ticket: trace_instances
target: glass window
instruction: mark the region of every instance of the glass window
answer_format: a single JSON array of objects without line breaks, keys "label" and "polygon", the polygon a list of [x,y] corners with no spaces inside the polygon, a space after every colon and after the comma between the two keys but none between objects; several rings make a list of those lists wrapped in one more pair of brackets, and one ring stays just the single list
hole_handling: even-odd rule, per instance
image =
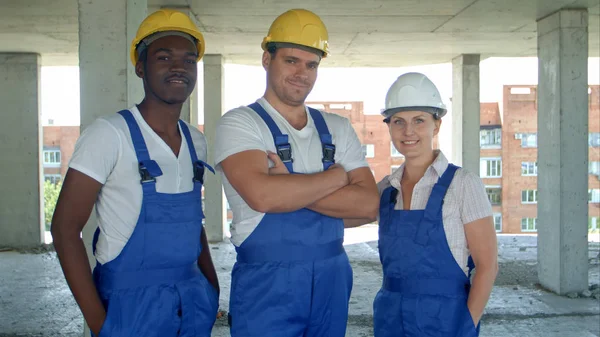
[{"label": "glass window", "polygon": [[521,140],[521,145],[524,149],[525,148],[537,147],[537,133],[517,133],[516,135],[515,133],[515,138]]},{"label": "glass window", "polygon": [[491,205],[501,205],[501,192],[502,194],[501,188],[497,187],[486,187],[486,192],[490,201]]},{"label": "glass window", "polygon": [[537,172],[538,168],[537,166],[537,162],[522,162],[522,176],[537,176]]},{"label": "glass window", "polygon": [[500,213],[494,213],[493,215],[494,225],[496,232],[502,232],[502,214]]},{"label": "glass window", "polygon": [[365,158],[373,158],[375,157],[374,150],[374,144],[363,144],[362,147],[363,154]]},{"label": "glass window", "polygon": [[399,158],[397,157],[402,158],[404,157],[395,147],[392,141],[391,144],[391,156],[394,157]]},{"label": "glass window", "polygon": [[502,176],[502,160],[499,158],[482,158],[480,161],[480,177],[485,178],[493,178]]},{"label": "glass window", "polygon": [[537,232],[537,218],[522,218],[521,223],[521,228],[522,232]]},{"label": "glass window", "polygon": [[589,174],[596,175],[600,175],[600,162],[598,161],[590,161],[589,164]]},{"label": "glass window", "polygon": [[489,147],[497,147],[501,146],[501,138],[502,130],[499,128],[494,128],[496,129],[492,129],[480,130],[480,145],[482,148]]},{"label": "glass window", "polygon": [[592,203],[600,203],[600,189],[590,189],[588,190],[589,196],[589,202]]},{"label": "glass window", "polygon": [[61,154],[59,149],[55,149],[57,150],[44,150],[43,153],[43,164],[46,165],[60,165],[61,161]]},{"label": "glass window", "polygon": [[600,147],[600,133],[596,132],[590,132],[589,135],[589,146],[592,147]]},{"label": "glass window", "polygon": [[522,193],[522,203],[526,204],[527,203],[537,203],[537,190],[523,190]]}]

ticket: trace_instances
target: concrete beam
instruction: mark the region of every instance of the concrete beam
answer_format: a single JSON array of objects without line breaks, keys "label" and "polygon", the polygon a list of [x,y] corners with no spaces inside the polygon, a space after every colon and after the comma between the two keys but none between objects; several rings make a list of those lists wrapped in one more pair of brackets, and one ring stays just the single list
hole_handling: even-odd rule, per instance
[{"label": "concrete beam", "polygon": [[584,291],[588,286],[588,246],[587,242],[588,220],[588,65],[588,10],[573,9],[560,11],[538,21],[538,131],[538,274],[540,282],[543,286],[559,294]]},{"label": "concrete beam", "polygon": [[[204,61],[204,133],[210,150],[208,152],[208,164],[214,163],[214,154],[212,149],[216,141],[216,125],[223,113],[224,105],[224,60],[222,55],[205,55],[203,59]],[[219,242],[223,240],[225,231],[224,230],[226,215],[225,210],[221,175],[217,174],[206,179],[205,186],[205,210],[206,217],[205,224],[208,240],[212,242]]]},{"label": "concrete beam", "polygon": [[0,179],[2,183],[2,193],[0,193],[0,247],[11,247],[28,248],[40,245],[43,241],[44,232],[43,225],[43,194],[41,158],[40,159],[41,148],[40,75],[40,55],[32,53],[0,53],[0,113],[2,120],[0,127]]},{"label": "concrete beam", "polygon": [[[147,0],[112,0],[94,1],[78,0],[79,16],[79,54],[80,76],[80,118],[82,131],[95,120],[99,117],[119,111],[140,102],[144,95],[142,82],[135,74],[135,69],[130,60],[129,52],[131,43],[141,22],[147,15]],[[92,254],[92,240],[93,234],[97,227],[94,210],[83,231],[83,237],[91,267],[95,266],[95,259]],[[85,324],[84,331],[85,336],[89,336],[89,330]]]},{"label": "concrete beam", "polygon": [[480,165],[480,143],[479,139],[480,123],[480,72],[479,68],[480,60],[480,55],[476,54],[464,54],[453,59],[453,88],[452,101],[453,149],[452,162],[478,174]]}]

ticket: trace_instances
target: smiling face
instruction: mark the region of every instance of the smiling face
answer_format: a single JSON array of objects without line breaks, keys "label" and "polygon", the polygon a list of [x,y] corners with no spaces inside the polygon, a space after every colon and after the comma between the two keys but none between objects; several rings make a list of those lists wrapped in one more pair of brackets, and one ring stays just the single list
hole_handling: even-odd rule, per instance
[{"label": "smiling face", "polygon": [[441,123],[440,119],[434,119],[432,114],[420,111],[403,111],[395,114],[390,118],[389,127],[390,135],[395,148],[407,158],[413,158],[431,153],[433,146],[433,137],[438,134]]},{"label": "smiling face", "polygon": [[189,40],[180,36],[166,36],[156,40],[148,46],[147,53],[136,65],[136,73],[139,77],[144,79],[144,86],[146,99],[157,99],[168,104],[183,104],[192,92],[196,83],[197,77],[197,50],[195,45]]},{"label": "smiling face", "polygon": [[267,72],[267,93],[272,94],[283,103],[290,106],[299,106],[304,104],[306,98],[312,90],[316,80],[320,57],[316,54],[305,50],[294,48],[278,48],[273,55],[268,52],[263,53],[263,66]]}]

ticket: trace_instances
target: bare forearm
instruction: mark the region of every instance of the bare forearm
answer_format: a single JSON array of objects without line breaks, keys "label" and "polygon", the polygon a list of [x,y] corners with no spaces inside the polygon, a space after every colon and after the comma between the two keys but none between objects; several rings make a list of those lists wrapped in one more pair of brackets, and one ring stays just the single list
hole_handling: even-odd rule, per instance
[{"label": "bare forearm", "polygon": [[[254,202],[257,206],[255,210],[265,213],[270,213],[291,212],[308,206],[338,190],[347,184],[347,182],[339,178],[339,175],[332,171],[319,172],[321,173],[309,174],[266,175],[262,181],[265,184],[257,184],[256,188],[259,189],[254,196]],[[252,202],[247,203],[252,207]]]},{"label": "bare forearm", "polygon": [[80,309],[87,323],[92,331],[97,335],[101,328],[105,319],[106,313],[95,286],[92,278],[91,269],[83,242],[78,235],[70,235],[70,236],[53,233],[53,239],[55,248],[67,282]]},{"label": "bare forearm", "polygon": [[468,301],[468,307],[475,322],[477,324],[481,318],[488,301],[498,272],[497,265],[490,266],[478,266],[474,277],[473,278],[472,286],[470,290]]},{"label": "bare forearm", "polygon": [[348,185],[306,207],[312,210],[332,217],[348,219],[364,219],[371,220],[364,223],[372,222],[377,216],[379,203],[377,190],[358,185]]},{"label": "bare forearm", "polygon": [[219,285],[218,278],[210,253],[210,248],[208,243],[206,233],[203,229],[201,237],[202,250],[200,255],[198,259],[198,265],[200,269],[209,282],[217,291],[217,293],[220,293],[220,289]]}]

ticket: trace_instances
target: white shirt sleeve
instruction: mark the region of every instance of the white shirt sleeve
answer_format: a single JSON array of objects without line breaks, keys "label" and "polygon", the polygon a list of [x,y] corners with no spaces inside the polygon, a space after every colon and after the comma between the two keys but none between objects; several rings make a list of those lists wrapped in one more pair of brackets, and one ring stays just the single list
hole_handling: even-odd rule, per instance
[{"label": "white shirt sleeve", "polygon": [[228,112],[220,118],[216,128],[216,141],[214,145],[215,169],[224,160],[230,156],[244,151],[255,150],[268,151],[259,132],[259,128],[254,119],[245,111],[241,107]]},{"label": "white shirt sleeve", "polygon": [[461,168],[458,173],[463,174],[462,185],[459,190],[463,197],[460,206],[460,214],[463,225],[486,217],[492,216],[492,208],[485,190],[485,187],[480,177],[469,171]]},{"label": "white shirt sleeve", "polygon": [[344,118],[343,133],[346,135],[345,142],[336,144],[336,148],[345,145],[339,159],[335,161],[340,164],[344,168],[347,173],[355,169],[363,167],[369,167],[362,150],[362,145],[353,127],[348,119]]},{"label": "white shirt sleeve", "polygon": [[104,185],[113,170],[122,151],[122,144],[120,136],[116,128],[112,125],[107,120],[100,118],[86,128],[77,140],[73,154],[68,166],[94,179]]}]

